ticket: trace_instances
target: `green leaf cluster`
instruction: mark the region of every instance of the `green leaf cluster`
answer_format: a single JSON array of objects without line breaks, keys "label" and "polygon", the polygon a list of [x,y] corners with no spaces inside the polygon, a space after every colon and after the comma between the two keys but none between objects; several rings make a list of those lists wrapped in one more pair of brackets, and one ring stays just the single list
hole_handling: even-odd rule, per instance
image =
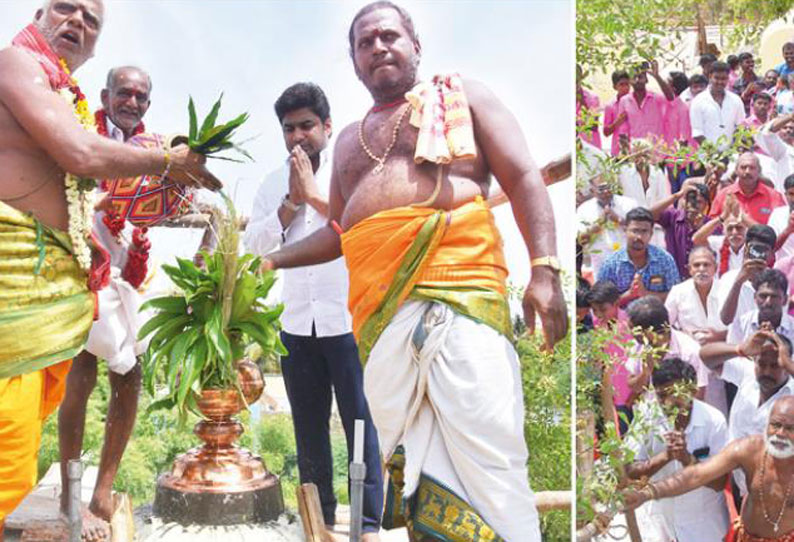
[{"label": "green leaf cluster", "polygon": [[194,151],[203,155],[236,162],[242,161],[226,157],[213,156],[220,152],[232,149],[253,162],[251,155],[237,143],[231,140],[234,132],[248,120],[249,116],[247,112],[239,115],[232,120],[222,124],[216,124],[222,100],[223,94],[221,94],[199,127],[195,105],[191,96],[188,103],[189,122],[188,146]]},{"label": "green leaf cluster", "polygon": [[282,304],[271,307],[263,302],[276,279],[273,271],[261,272],[261,259],[250,254],[238,256],[239,223],[230,200],[226,199],[228,214],[218,215],[218,249],[212,254],[201,252],[207,269],[201,268],[189,260],[178,258],[176,266],[162,265],[163,270],[179,290],[177,294],[148,300],[140,310],[153,309],[157,313],[141,327],[138,336],[139,340],[152,336],[143,358],[143,384],[148,393],[155,396],[159,382],[165,385],[166,394],[150,406],[150,410],[176,407],[183,417],[190,411],[196,412],[198,394],[205,389],[237,389],[237,362],[244,357],[246,346],[256,343],[264,356],[288,354],[279,337]]}]

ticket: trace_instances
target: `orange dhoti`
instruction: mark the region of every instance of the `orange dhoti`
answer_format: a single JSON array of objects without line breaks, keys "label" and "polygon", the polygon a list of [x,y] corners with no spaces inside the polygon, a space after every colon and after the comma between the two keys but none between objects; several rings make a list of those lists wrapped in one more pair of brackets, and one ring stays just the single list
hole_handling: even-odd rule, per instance
[{"label": "orange dhoti", "polygon": [[71,366],[71,361],[67,361],[48,368],[18,376],[0,380],[0,526],[37,482],[37,459],[43,422],[57,407],[64,395],[66,378]]}]

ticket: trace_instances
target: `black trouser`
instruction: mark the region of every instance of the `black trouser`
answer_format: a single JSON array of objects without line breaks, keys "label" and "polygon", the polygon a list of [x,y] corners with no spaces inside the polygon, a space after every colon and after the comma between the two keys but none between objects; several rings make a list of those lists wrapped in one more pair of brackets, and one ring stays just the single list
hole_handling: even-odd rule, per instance
[{"label": "black trouser", "polygon": [[363,391],[363,374],[353,333],[329,337],[317,337],[313,328],[311,337],[292,335],[282,331],[282,340],[290,354],[281,360],[283,377],[291,408],[297,445],[298,463],[301,483],[314,483],[318,487],[325,523],[334,526],[337,501],[333,491],[333,464],[329,431],[329,423],[331,411],[332,385],[335,392],[338,409],[346,435],[348,454],[348,462],[352,460],[355,419],[363,419],[365,423],[364,461],[367,467],[364,487],[362,532],[375,532],[379,530],[383,506],[383,486],[379,448],[376,432]]}]

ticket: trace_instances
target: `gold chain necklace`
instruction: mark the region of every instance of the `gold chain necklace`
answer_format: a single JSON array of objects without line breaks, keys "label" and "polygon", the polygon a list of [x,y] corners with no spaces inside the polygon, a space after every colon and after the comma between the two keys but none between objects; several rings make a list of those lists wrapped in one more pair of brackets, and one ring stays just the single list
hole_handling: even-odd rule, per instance
[{"label": "gold chain necklace", "polygon": [[773,522],[768,515],[765,503],[764,494],[764,489],[765,467],[768,452],[764,450],[764,455],[762,460],[761,471],[760,497],[762,512],[766,521],[767,521],[774,526],[774,532],[777,533],[779,529],[779,524],[786,509],[792,488],[794,485],[794,478],[788,483],[781,509],[776,521]]},{"label": "gold chain necklace", "polygon": [[373,171],[377,174],[381,172],[385,167],[385,163],[397,140],[403,119],[410,108],[410,105],[406,104],[401,112],[393,129],[391,141],[387,147],[382,157],[376,156],[368,146],[365,141],[364,137],[363,128],[366,121],[372,110],[371,108],[359,123],[358,128],[358,135],[360,144],[363,150],[368,157],[377,163]]}]

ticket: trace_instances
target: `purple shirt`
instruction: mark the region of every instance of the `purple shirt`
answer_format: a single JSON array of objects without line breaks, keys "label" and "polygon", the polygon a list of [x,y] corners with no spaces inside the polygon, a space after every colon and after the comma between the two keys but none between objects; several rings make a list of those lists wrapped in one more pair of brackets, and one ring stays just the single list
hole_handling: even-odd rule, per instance
[{"label": "purple shirt", "polygon": [[658,222],[663,228],[665,232],[665,238],[667,250],[673,257],[679,270],[679,273],[683,280],[689,277],[688,270],[688,256],[694,245],[692,238],[695,231],[690,225],[687,220],[685,211],[671,206],[662,212],[659,218]]},{"label": "purple shirt", "polygon": [[641,105],[637,103],[633,91],[621,98],[618,105],[618,113],[625,112],[627,116],[628,134],[631,139],[642,138],[662,138],[664,134],[664,119],[668,100],[664,96],[648,90]]}]

